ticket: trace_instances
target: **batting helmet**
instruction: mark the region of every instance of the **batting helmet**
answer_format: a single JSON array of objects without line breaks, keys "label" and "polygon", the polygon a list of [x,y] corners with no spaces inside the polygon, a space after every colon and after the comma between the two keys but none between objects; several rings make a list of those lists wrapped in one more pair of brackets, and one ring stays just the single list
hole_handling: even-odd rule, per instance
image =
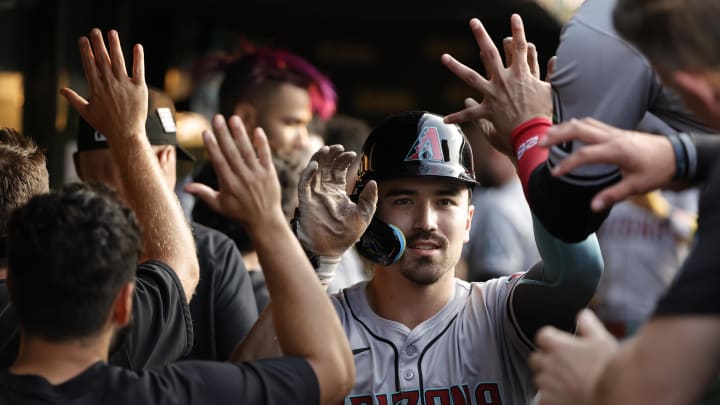
[{"label": "batting helmet", "polygon": [[[424,111],[410,111],[389,116],[371,131],[363,147],[357,181],[352,194],[354,201],[367,183],[372,180],[379,181],[394,178],[426,176],[446,177],[461,180],[471,187],[476,185],[471,147],[458,125],[445,123],[441,116]],[[372,261],[385,265],[393,264],[401,257],[405,247],[405,240],[403,234],[397,227],[385,223],[374,217],[372,222],[357,244],[358,252]]]},{"label": "batting helmet", "polygon": [[361,190],[368,181],[402,177],[433,176],[456,178],[472,185],[476,184],[471,147],[458,125],[444,123],[441,116],[423,111],[410,111],[389,116],[373,129],[363,147],[356,188]]}]

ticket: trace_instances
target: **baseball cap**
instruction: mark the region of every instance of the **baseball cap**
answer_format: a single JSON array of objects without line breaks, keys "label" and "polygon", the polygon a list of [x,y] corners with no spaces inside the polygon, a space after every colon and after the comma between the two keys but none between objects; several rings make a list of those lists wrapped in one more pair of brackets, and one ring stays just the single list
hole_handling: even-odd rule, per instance
[{"label": "baseball cap", "polygon": [[[195,158],[186,150],[180,146],[177,140],[177,130],[176,126],[174,105],[169,96],[158,90],[150,88],[148,93],[149,97],[148,102],[148,116],[146,122],[146,134],[151,145],[175,145],[177,152],[177,158],[181,160],[191,161],[195,162]],[[108,144],[105,135],[91,127],[81,116],[78,125],[77,144],[78,152],[108,148]]]}]

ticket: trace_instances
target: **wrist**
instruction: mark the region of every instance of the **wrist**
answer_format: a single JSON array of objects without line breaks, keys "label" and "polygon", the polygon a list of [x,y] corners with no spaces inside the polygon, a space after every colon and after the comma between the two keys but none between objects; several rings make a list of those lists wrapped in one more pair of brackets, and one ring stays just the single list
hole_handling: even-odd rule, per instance
[{"label": "wrist", "polygon": [[524,189],[526,194],[530,175],[535,168],[546,161],[548,156],[548,149],[537,147],[539,141],[544,137],[548,130],[552,125],[552,119],[545,117],[535,117],[525,122],[518,126],[512,131],[510,136],[513,153],[517,163],[516,166]]}]

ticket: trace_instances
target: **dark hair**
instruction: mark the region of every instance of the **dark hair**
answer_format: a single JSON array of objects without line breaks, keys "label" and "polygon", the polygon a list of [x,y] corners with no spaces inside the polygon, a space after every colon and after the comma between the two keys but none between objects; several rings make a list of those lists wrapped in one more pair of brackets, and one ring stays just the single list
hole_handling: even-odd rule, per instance
[{"label": "dark hair", "polygon": [[225,75],[219,91],[219,111],[223,116],[228,117],[232,115],[237,104],[244,101],[252,101],[260,94],[272,89],[279,84],[288,83],[308,90],[311,100],[313,112],[317,114],[324,119],[330,118],[336,109],[336,94],[331,81],[306,60],[288,51],[265,48],[260,48],[239,58],[234,62],[227,65],[224,70]]},{"label": "dark hair", "polygon": [[8,227],[8,288],[24,334],[52,341],[64,341],[93,336],[99,332],[105,324],[118,293],[124,284],[133,280],[141,245],[140,230],[134,214],[122,205],[115,194],[105,186],[75,183],[51,193],[35,197],[12,214]]},{"label": "dark hair", "polygon": [[[46,166],[46,159],[43,153],[31,138],[22,135],[12,128],[0,128],[0,238],[6,234],[7,223],[10,213],[18,207],[24,204],[34,196],[48,191],[48,172]],[[4,256],[4,251],[0,253],[0,257]]]},{"label": "dark hair", "polygon": [[614,11],[614,25],[619,34],[626,40],[637,47],[655,66],[668,70],[685,69],[720,69],[720,53],[716,51],[720,41],[720,29],[717,22],[720,17],[720,2],[713,0],[619,0]]}]

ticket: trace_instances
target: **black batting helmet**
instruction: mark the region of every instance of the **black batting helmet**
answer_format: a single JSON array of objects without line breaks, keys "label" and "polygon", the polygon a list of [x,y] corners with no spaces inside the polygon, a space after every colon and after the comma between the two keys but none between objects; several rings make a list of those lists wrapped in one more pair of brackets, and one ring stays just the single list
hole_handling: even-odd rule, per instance
[{"label": "black batting helmet", "polygon": [[459,179],[472,185],[476,184],[471,147],[459,126],[443,122],[443,117],[424,111],[410,111],[389,116],[372,130],[363,147],[355,192],[357,193],[371,180],[377,181],[391,178],[425,176],[435,176]]}]

